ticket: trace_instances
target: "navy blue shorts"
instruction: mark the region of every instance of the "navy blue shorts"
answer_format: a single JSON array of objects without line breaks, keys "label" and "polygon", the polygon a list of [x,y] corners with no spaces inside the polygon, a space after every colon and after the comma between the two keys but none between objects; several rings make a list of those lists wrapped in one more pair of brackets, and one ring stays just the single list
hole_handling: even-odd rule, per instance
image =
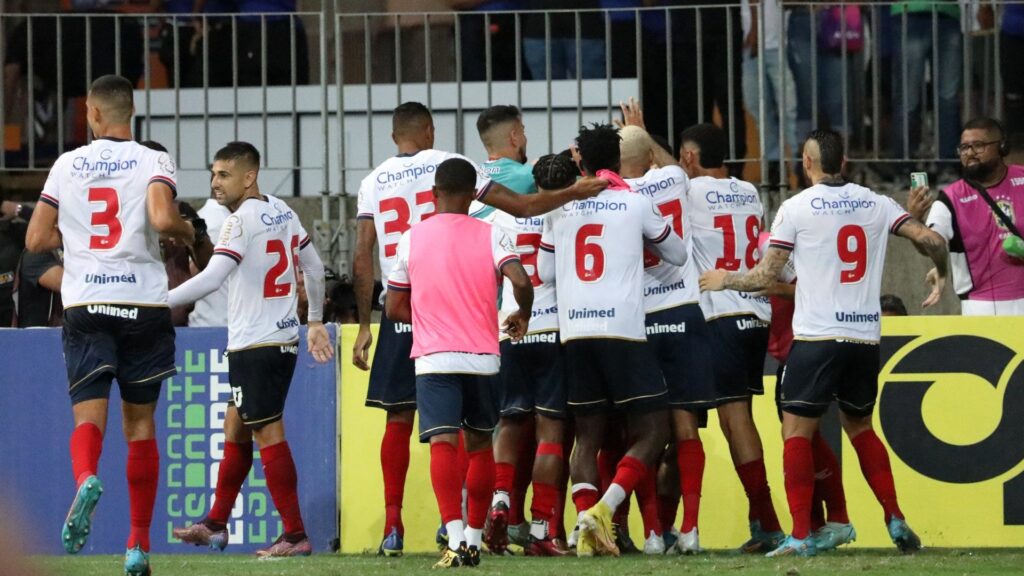
[{"label": "navy blue shorts", "polygon": [[232,402],[237,409],[243,423],[256,429],[281,419],[297,360],[298,342],[290,345],[262,346],[233,351],[228,354],[229,378],[232,395]]},{"label": "navy blue shorts", "polygon": [[782,392],[780,402],[783,411],[806,417],[820,417],[826,412],[833,398],[837,400],[840,408],[843,412],[856,417],[863,417],[872,414],[878,391],[877,381],[880,368],[880,353],[878,344],[831,340],[811,341],[795,340],[782,374]]},{"label": "navy blue shorts", "polygon": [[433,373],[416,376],[416,406],[419,418],[419,438],[422,443],[427,443],[433,436],[449,433],[455,433],[463,428],[486,433],[492,432],[496,426],[498,418],[493,397],[493,387],[497,379],[491,374],[483,375],[459,373]]},{"label": "navy blue shorts", "polygon": [[133,404],[150,404],[158,400],[163,379],[176,375],[175,358],[175,333],[169,308],[159,307],[101,304],[68,307],[64,313],[63,346],[72,404],[94,399],[108,399],[113,378],[117,379],[122,401]]},{"label": "navy blue shorts", "polygon": [[365,406],[380,408],[390,412],[397,412],[416,409],[416,379],[414,362],[410,357],[413,341],[411,324],[396,323],[382,316],[379,328],[377,344],[371,366],[369,382]]},{"label": "navy blue shorts", "polygon": [[502,417],[533,413],[553,418],[566,418],[566,388],[561,346],[558,331],[552,331],[527,335],[521,342],[513,343],[510,339],[500,342],[501,366],[499,376],[499,410]]},{"label": "navy blue shorts", "polygon": [[709,337],[709,331],[699,304],[692,303],[653,312],[646,315],[647,339],[664,376],[668,392],[669,406],[696,412],[701,412],[716,406],[717,396]]},{"label": "navy blue shorts", "polygon": [[738,315],[717,318],[708,322],[713,358],[713,365],[719,405],[741,400],[749,400],[752,395],[760,395],[764,393],[763,380],[763,372],[769,336],[769,323],[761,320],[753,315]]},{"label": "navy blue shorts", "polygon": [[605,412],[613,408],[633,412],[646,412],[668,408],[668,395],[665,382],[653,352],[648,342],[606,338],[575,339],[565,343],[564,355],[567,377],[568,405],[575,413],[586,414]]}]

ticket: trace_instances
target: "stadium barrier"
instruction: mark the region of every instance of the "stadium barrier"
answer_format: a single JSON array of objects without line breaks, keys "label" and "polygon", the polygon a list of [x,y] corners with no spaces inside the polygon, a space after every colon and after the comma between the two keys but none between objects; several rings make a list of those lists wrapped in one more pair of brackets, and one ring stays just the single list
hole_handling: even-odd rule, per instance
[{"label": "stadium barrier", "polygon": [[[1020,545],[1024,521],[1024,386],[1024,320],[1018,318],[910,317],[884,319],[879,397],[875,420],[879,435],[889,447],[901,507],[927,547],[999,547]],[[363,407],[369,374],[351,366],[350,353],[357,326],[342,326],[341,385],[339,391],[341,438],[341,551],[348,554],[376,550],[383,531],[384,509],[378,449],[385,421],[382,411]],[[700,525],[702,546],[713,548],[733,548],[748,537],[746,501],[731,462],[728,448],[713,413],[703,437],[707,457]],[[412,450],[403,514],[406,551],[431,551],[439,519],[429,477],[429,448],[416,444]],[[840,439],[839,448],[849,512],[858,533],[857,547],[891,547],[881,510],[861,474],[854,452],[847,439]],[[769,368],[765,377],[766,396],[754,399],[754,414],[765,448],[765,458],[776,509],[786,528],[790,525],[783,484],[780,427],[772,396],[775,386],[775,372]],[[825,436],[831,439],[841,438],[836,417],[825,417]],[[634,537],[642,533],[639,510],[634,504],[629,518]],[[571,502],[567,507],[567,522],[575,522]]]},{"label": "stadium barrier", "polygon": [[[0,508],[0,513],[13,513],[36,553],[63,554],[59,534],[74,488],[67,443],[73,427],[59,329],[0,329],[0,346],[7,364],[0,385],[0,466],[0,502],[14,510]],[[171,538],[171,529],[205,518],[213,497],[223,446],[223,417],[231,394],[227,376],[227,359],[221,356],[226,340],[225,328],[178,328],[176,341],[178,374],[165,382],[156,413],[158,446],[161,452],[160,481],[152,527],[152,551],[159,553],[206,552],[205,548],[184,546]],[[285,412],[287,431],[300,482],[299,495],[305,525],[316,551],[328,551],[337,533],[337,361],[318,365],[307,352],[303,340]],[[122,554],[130,522],[125,471],[126,448],[121,431],[120,400],[116,388],[112,390],[106,439],[98,473],[105,486],[105,494],[96,511],[86,553]],[[281,532],[281,522],[268,491],[257,451],[251,473],[241,491],[229,523],[231,552],[251,553],[272,543]]]}]

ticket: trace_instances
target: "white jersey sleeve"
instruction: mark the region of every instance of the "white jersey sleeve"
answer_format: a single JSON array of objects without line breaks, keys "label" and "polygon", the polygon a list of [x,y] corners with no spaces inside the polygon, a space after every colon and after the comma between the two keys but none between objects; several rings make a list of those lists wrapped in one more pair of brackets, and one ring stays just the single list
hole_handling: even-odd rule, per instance
[{"label": "white jersey sleeve", "polygon": [[500,271],[503,266],[512,261],[521,261],[515,244],[510,237],[502,228],[492,225],[491,242],[492,255],[496,270]]},{"label": "white jersey sleeve", "polygon": [[399,241],[394,262],[390,275],[385,279],[389,289],[407,291],[411,289],[411,284],[408,270],[411,236],[408,231],[402,235]]}]

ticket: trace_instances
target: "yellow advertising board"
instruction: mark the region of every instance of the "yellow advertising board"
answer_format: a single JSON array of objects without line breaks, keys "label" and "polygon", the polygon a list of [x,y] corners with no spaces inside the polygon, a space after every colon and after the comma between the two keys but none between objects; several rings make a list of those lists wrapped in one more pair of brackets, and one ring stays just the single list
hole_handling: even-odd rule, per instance
[{"label": "yellow advertising board", "polygon": [[[882,362],[875,422],[879,435],[888,446],[902,510],[926,546],[1021,546],[1024,537],[1024,318],[909,317],[884,319],[883,325]],[[339,417],[341,440],[341,550],[349,554],[375,549],[383,535],[384,508],[379,454],[385,419],[382,410],[363,407],[369,374],[351,366],[351,347],[357,327],[345,326],[342,331]],[[748,538],[746,499],[731,462],[728,448],[713,413],[702,439],[707,457],[700,522],[701,544],[709,548],[733,548]],[[429,478],[429,450],[416,442],[415,430],[403,512],[406,552],[434,550],[433,540],[439,517]],[[881,510],[861,474],[853,448],[844,437],[840,448],[849,514],[858,532],[857,547],[890,547]],[[754,415],[764,443],[766,467],[776,509],[785,529],[790,525],[783,486],[781,429],[773,400],[775,375],[765,375],[766,396],[754,399]],[[634,502],[629,524],[635,540],[642,534],[641,518]],[[823,423],[827,438],[839,438],[836,419],[827,417]],[[570,503],[566,515],[575,515]]]}]

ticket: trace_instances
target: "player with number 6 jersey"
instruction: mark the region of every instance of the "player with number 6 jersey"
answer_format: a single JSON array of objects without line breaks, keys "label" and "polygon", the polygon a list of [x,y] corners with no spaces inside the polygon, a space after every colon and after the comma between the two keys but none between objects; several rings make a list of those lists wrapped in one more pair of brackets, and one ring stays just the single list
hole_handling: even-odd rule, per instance
[{"label": "player with number 6 jersey", "polygon": [[211,170],[211,187],[218,202],[232,211],[223,226],[211,260],[204,271],[170,292],[172,306],[193,302],[228,284],[228,364],[232,398],[224,418],[224,454],[218,473],[215,499],[207,517],[192,525],[172,531],[174,537],[186,543],[222,549],[228,544],[227,521],[241,487],[253,464],[253,440],[257,440],[267,485],[283,523],[283,533],[271,546],[256,553],[261,557],[282,557],[311,554],[311,546],[305,532],[298,503],[296,470],[285,434],[283,412],[297,359],[299,339],[295,266],[303,268],[308,306],[307,348],[316,361],[325,362],[334,356],[330,338],[322,322],[325,279],[325,268],[295,213],[278,198],[261,194],[257,181],[260,153],[248,142],[230,142],[216,153]]}]

